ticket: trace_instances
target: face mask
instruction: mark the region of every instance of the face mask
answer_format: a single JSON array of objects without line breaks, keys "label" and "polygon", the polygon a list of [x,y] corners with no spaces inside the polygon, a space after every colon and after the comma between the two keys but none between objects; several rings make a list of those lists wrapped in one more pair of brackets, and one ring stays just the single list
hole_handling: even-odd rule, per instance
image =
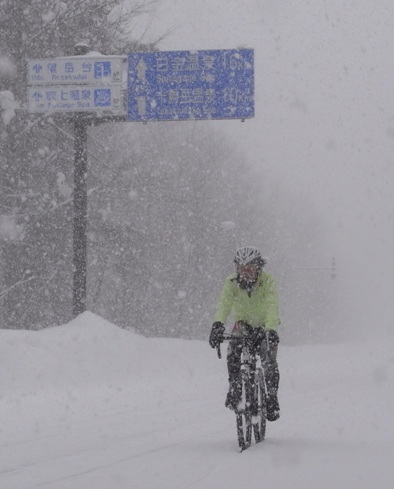
[{"label": "face mask", "polygon": [[257,265],[252,263],[247,265],[237,267],[238,281],[239,283],[254,284],[256,281],[259,273],[259,269]]}]

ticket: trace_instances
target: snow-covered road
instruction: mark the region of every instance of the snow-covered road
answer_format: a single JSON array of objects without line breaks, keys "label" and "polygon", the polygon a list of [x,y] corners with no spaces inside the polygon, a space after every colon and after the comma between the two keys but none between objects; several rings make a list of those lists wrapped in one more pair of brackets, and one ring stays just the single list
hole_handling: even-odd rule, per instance
[{"label": "snow-covered road", "polygon": [[86,313],[70,324],[37,332],[0,330],[0,353],[2,372],[0,383],[0,489],[192,489],[237,489],[247,484],[247,488],[342,489],[391,489],[394,472],[394,425],[391,419],[394,408],[393,378],[394,368],[393,340],[375,344],[280,347],[282,417],[279,421],[269,424],[265,441],[240,454],[237,447],[234,415],[224,408],[227,377],[224,359],[219,361],[206,342],[165,339],[148,339],[120,329],[90,313]]}]

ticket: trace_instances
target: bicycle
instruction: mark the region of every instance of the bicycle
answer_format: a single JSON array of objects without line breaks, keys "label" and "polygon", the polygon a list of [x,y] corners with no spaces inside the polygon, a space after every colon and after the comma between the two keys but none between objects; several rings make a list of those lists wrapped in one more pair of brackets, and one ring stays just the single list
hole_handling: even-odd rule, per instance
[{"label": "bicycle", "polygon": [[[263,329],[259,328],[258,330],[248,334],[240,336],[231,334],[224,334],[223,339],[241,343],[242,348],[241,359],[241,383],[242,391],[241,401],[235,409],[238,444],[241,452],[247,449],[251,445],[253,429],[255,442],[259,443],[264,440],[266,432],[266,409],[267,391],[263,369],[261,365],[261,357],[257,350],[259,350],[265,334]],[[218,357],[221,358],[220,344],[217,348]]]}]

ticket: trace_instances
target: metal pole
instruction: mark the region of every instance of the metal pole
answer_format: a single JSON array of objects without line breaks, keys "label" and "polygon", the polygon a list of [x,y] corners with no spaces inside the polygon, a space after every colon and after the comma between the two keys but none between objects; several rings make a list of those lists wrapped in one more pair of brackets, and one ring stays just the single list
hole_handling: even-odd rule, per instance
[{"label": "metal pole", "polygon": [[74,115],[74,135],[75,139],[74,146],[75,155],[74,170],[74,221],[73,250],[74,256],[73,260],[74,268],[73,295],[73,312],[74,318],[86,310],[86,300],[87,292],[86,288],[87,276],[87,240],[86,236],[87,226],[87,126],[82,113]]},{"label": "metal pole", "polygon": [[[87,288],[87,180],[87,124],[84,112],[74,114],[74,217],[73,238],[73,263],[74,267],[73,290],[73,316],[75,317],[82,313],[86,310]],[[87,45],[80,43],[75,46],[74,55],[80,55],[86,54],[89,49]]]}]

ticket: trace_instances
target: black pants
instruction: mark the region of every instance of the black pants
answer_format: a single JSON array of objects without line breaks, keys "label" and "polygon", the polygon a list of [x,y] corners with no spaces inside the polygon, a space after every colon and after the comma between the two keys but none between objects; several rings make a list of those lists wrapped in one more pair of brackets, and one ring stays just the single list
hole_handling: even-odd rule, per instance
[{"label": "black pants", "polygon": [[[270,336],[268,333],[262,342],[260,354],[266,383],[267,387],[268,395],[277,395],[279,384],[280,375],[277,360],[278,344],[273,344],[270,340]],[[227,352],[227,364],[229,377],[230,387],[240,392],[241,386],[241,363],[242,345],[240,341],[232,340],[229,344]]]}]

